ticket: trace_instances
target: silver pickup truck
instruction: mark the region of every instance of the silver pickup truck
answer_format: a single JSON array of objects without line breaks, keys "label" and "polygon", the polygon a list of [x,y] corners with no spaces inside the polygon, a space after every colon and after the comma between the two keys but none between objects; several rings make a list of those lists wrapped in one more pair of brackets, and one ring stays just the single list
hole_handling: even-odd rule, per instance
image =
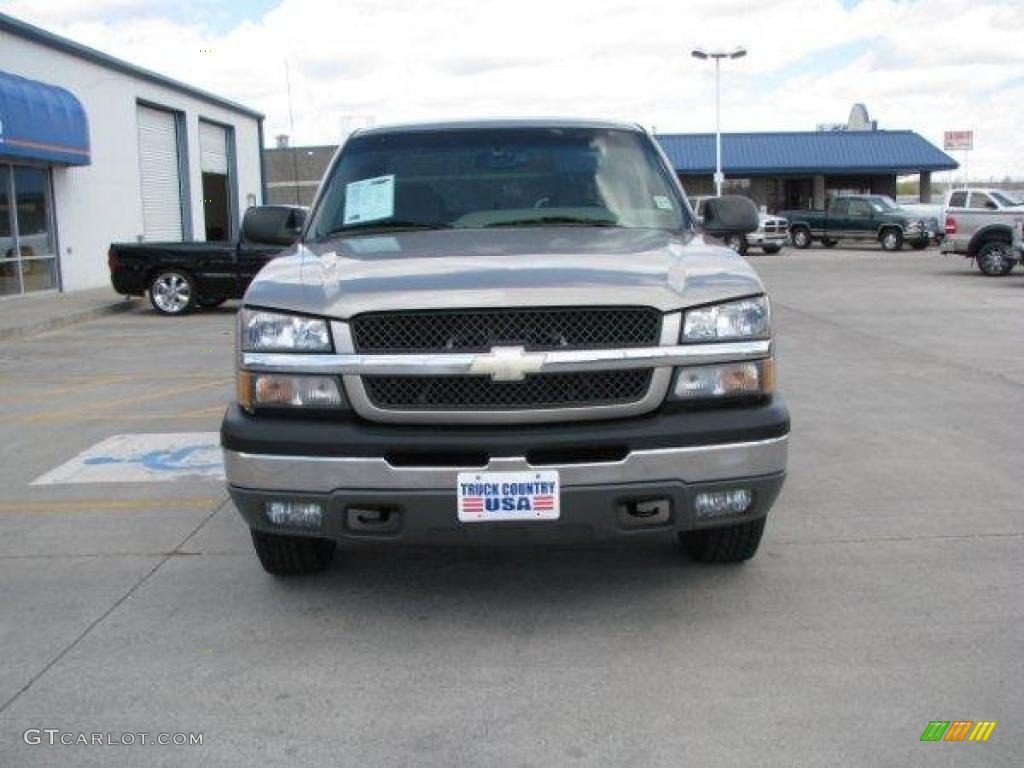
[{"label": "silver pickup truck", "polygon": [[[746,234],[734,234],[723,240],[724,244],[741,255],[746,255],[751,247],[759,248],[766,254],[775,254],[779,252],[789,243],[789,224],[785,218],[767,213],[759,213],[759,225],[756,231]],[[709,196],[700,196],[689,199],[698,224],[702,222],[704,206],[707,200],[715,198]]]},{"label": "silver pickup truck", "polygon": [[[753,556],[785,476],[790,416],[775,389],[771,308],[761,281],[747,262],[728,248],[706,244],[671,168],[650,135],[638,127],[607,122],[533,120],[456,123],[366,129],[351,136],[332,162],[298,243],[256,275],[244,298],[238,325],[237,400],[225,414],[221,433],[228,487],[265,569],[274,574],[310,573],[329,564],[337,545],[550,543],[604,538],[676,535],[698,561],[736,562]],[[719,239],[757,229],[757,211],[746,199],[725,197],[706,203],[703,233]]]},{"label": "silver pickup truck", "polygon": [[983,189],[959,189],[948,193],[945,208],[945,236],[940,246],[940,252],[959,254],[975,259],[979,270],[990,277],[1007,275],[1022,258],[1022,239],[1024,235],[1024,204],[999,190]]}]

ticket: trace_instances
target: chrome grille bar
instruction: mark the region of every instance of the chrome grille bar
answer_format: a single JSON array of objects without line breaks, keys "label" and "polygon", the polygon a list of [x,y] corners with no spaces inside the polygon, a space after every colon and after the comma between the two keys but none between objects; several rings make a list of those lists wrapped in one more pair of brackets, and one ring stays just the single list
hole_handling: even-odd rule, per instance
[{"label": "chrome grille bar", "polygon": [[[713,343],[607,350],[558,350],[530,353],[540,358],[538,372],[545,373],[594,371],[649,367],[686,366],[759,359],[770,356],[773,347],[770,340]],[[253,371],[303,373],[377,375],[468,375],[476,372],[474,362],[489,356],[484,353],[414,354],[363,355],[359,354],[325,354],[261,353],[246,352],[241,355],[242,368]]]}]

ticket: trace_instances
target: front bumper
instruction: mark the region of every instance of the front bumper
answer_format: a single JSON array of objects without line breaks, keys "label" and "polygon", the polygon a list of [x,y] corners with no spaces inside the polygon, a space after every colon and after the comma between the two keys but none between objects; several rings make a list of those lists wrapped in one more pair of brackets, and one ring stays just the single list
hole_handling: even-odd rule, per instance
[{"label": "front bumper", "polygon": [[770,233],[758,231],[746,235],[748,245],[757,247],[770,246],[783,247],[788,244],[788,232]]},{"label": "front bumper", "polygon": [[[609,422],[527,425],[510,428],[454,426],[443,430],[352,421],[330,422],[248,416],[235,406],[228,410],[222,430],[228,488],[239,511],[251,528],[280,533],[299,533],[275,527],[263,514],[266,501],[318,501],[324,509],[322,529],[313,533],[350,545],[370,543],[510,543],[588,540],[688,530],[699,527],[730,524],[766,515],[784,483],[790,422],[784,403],[777,397],[769,403],[702,411],[677,410]],[[558,521],[462,523],[457,520],[455,487],[458,471],[518,471],[531,469],[558,470],[561,484],[561,515]],[[693,508],[697,492],[738,487],[753,490],[754,503],[743,515],[701,520]],[[348,509],[352,508],[387,508],[393,524],[384,532],[353,528]],[[669,500],[669,515],[652,523],[625,514],[628,504],[655,499]],[[469,463],[459,460],[469,452],[477,457]]]},{"label": "front bumper", "polygon": [[903,239],[905,243],[909,244],[922,243],[930,244],[933,240],[935,234],[933,231],[923,230],[905,230]]}]

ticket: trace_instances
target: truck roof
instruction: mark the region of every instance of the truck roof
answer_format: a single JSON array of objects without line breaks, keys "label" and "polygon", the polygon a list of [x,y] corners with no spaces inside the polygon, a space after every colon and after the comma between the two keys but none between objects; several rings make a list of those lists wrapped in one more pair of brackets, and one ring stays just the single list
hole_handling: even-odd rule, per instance
[{"label": "truck roof", "polygon": [[580,128],[622,130],[641,132],[645,131],[639,124],[599,119],[571,118],[486,118],[413,123],[387,124],[359,129],[353,132],[352,136],[358,136],[386,133],[400,133],[426,131],[526,128]]},{"label": "truck roof", "polygon": [[974,192],[990,194],[993,193],[998,193],[1007,196],[1011,196],[1013,190],[968,186],[970,187],[963,187],[951,190],[947,194],[947,196],[957,192]]}]

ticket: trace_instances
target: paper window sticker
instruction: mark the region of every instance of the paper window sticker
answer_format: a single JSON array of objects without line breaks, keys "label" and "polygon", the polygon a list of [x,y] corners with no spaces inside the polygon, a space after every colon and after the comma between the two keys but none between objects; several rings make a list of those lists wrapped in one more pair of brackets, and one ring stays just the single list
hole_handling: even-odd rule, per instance
[{"label": "paper window sticker", "polygon": [[394,202],[395,176],[391,174],[352,182],[346,185],[344,216],[344,225],[356,224],[389,218],[394,215]]}]

